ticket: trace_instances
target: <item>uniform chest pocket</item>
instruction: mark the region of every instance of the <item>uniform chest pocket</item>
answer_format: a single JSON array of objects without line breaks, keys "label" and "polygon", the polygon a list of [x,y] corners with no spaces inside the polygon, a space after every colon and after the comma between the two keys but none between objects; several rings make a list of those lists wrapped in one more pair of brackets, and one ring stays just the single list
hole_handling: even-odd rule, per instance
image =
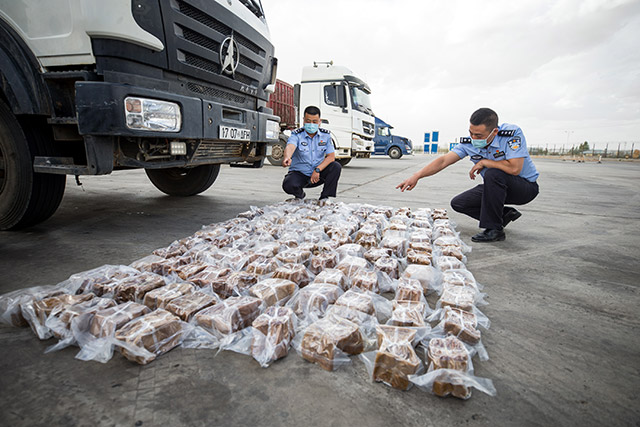
[{"label": "uniform chest pocket", "polygon": [[305,154],[309,152],[310,150],[309,146],[307,143],[306,145],[300,144],[299,146],[298,144],[298,149],[301,153],[305,153]]}]

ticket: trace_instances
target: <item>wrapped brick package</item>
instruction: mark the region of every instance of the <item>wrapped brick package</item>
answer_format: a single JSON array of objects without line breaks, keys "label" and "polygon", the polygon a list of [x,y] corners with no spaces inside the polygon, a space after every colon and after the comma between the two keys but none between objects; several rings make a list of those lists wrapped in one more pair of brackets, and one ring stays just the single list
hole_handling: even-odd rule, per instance
[{"label": "wrapped brick package", "polygon": [[361,333],[358,325],[345,319],[337,317],[326,317],[313,323],[305,330],[301,345],[301,354],[304,359],[312,363],[316,363],[325,370],[331,371],[348,361],[348,357],[344,356],[344,353],[353,355],[361,353],[364,349],[364,339]]},{"label": "wrapped brick package", "polygon": [[331,268],[321,271],[315,278],[313,283],[327,283],[335,285],[339,287],[344,290],[347,290],[349,287],[349,283],[345,274],[340,270]]},{"label": "wrapped brick package", "polygon": [[148,272],[144,272],[137,276],[129,277],[118,284],[115,290],[114,300],[119,303],[130,301],[138,302],[142,302],[145,294],[150,291],[165,285],[164,279],[162,276]]},{"label": "wrapped brick package", "polygon": [[200,326],[210,330],[215,330],[224,335],[236,332],[251,325],[254,320],[258,317],[263,308],[263,302],[258,298],[246,296],[240,297],[232,297],[222,301],[214,306],[201,311],[194,318],[196,323]]},{"label": "wrapped brick package", "polygon": [[308,285],[311,281],[311,276],[309,272],[305,266],[301,264],[284,264],[276,269],[276,270],[273,274],[273,278],[287,279],[294,282],[301,288]]},{"label": "wrapped brick package", "polygon": [[165,308],[168,303],[182,296],[189,294],[195,290],[193,285],[186,282],[174,283],[153,290],[145,294],[143,302],[146,306],[153,310],[157,308]]},{"label": "wrapped brick package", "polygon": [[251,350],[252,356],[265,368],[268,364],[287,355],[291,341],[295,334],[294,312],[290,309],[285,307],[277,307],[273,306],[268,308],[252,322],[253,330]]},{"label": "wrapped brick package", "polygon": [[[428,346],[427,356],[429,360],[433,365],[433,369],[449,369],[463,372],[467,371],[470,365],[469,354],[461,340],[455,337],[450,336],[443,339],[437,338],[431,339]],[[450,394],[461,399],[467,399],[471,393],[471,389],[463,385],[458,385],[436,380],[433,385],[433,391],[436,395],[444,397]]]},{"label": "wrapped brick package", "polygon": [[264,301],[266,306],[281,305],[285,304],[297,290],[298,286],[292,281],[284,279],[277,279],[271,278],[260,281],[249,290],[249,294]]},{"label": "wrapped brick package", "polygon": [[481,338],[481,334],[477,327],[477,318],[475,314],[455,308],[446,307],[444,319],[444,331],[457,337],[461,340],[469,344],[474,345],[478,343]]},{"label": "wrapped brick package", "polygon": [[184,321],[188,321],[192,318],[194,314],[202,310],[215,304],[219,301],[219,298],[203,292],[196,291],[175,299],[166,305],[166,310],[177,316]]},{"label": "wrapped brick package", "polygon": [[113,336],[116,330],[117,330],[131,320],[141,316],[152,311],[144,305],[132,302],[127,302],[122,304],[96,312],[91,322],[90,333],[96,337],[106,337]]},{"label": "wrapped brick package", "polygon": [[421,302],[405,301],[397,301],[393,300],[393,309],[392,316],[389,322],[391,325],[398,326],[413,326],[418,327],[425,326],[425,316],[426,308],[425,303]]},{"label": "wrapped brick package", "polygon": [[396,330],[390,329],[394,327],[387,326],[384,328],[378,328],[378,333],[379,349],[376,354],[373,371],[373,379],[387,384],[396,389],[405,390],[409,389],[411,384],[407,376],[416,374],[421,367],[421,362],[416,354],[411,342],[415,335],[415,331],[399,328]]},{"label": "wrapped brick package", "polygon": [[116,332],[115,338],[118,342],[122,354],[129,360],[142,364],[146,364],[152,361],[158,356],[165,353],[179,345],[183,338],[184,330],[184,326],[178,317],[161,308],[150,313],[131,321]]}]

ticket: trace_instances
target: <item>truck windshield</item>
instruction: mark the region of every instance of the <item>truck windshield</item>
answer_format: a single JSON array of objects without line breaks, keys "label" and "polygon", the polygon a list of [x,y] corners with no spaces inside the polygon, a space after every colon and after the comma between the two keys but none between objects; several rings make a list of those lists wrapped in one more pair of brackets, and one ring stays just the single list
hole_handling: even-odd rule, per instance
[{"label": "truck windshield", "polygon": [[378,135],[381,136],[388,136],[390,135],[390,131],[388,127],[382,127],[378,128]]},{"label": "truck windshield", "polygon": [[350,86],[350,90],[352,99],[353,108],[364,113],[373,116],[375,116],[371,107],[370,95],[363,90],[357,86]]},{"label": "truck windshield", "polygon": [[255,15],[259,18],[263,18],[264,14],[262,6],[260,0],[240,0],[240,2],[244,5]]}]

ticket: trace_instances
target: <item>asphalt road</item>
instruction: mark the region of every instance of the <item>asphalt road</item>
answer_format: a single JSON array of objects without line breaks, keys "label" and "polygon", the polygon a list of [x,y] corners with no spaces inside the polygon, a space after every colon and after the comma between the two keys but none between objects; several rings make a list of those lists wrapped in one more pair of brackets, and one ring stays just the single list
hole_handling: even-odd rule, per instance
[{"label": "asphalt road", "polygon": [[[487,292],[490,305],[482,308],[493,324],[482,336],[491,360],[476,363],[476,374],[493,379],[498,394],[495,398],[476,392],[469,401],[437,398],[414,387],[405,393],[369,381],[364,365],[358,361],[336,372],[327,372],[293,354],[265,370],[250,358],[230,352],[176,349],[146,366],[138,366],[117,355],[106,364],[75,360],[75,347],[44,355],[44,349],[53,342],[40,342],[29,330],[0,326],[0,425],[360,425],[377,426],[400,425],[432,426],[453,425],[558,425],[563,426],[640,425],[640,339],[638,333],[640,233],[640,163],[608,162],[600,164],[538,159],[541,193],[532,203],[521,208],[522,217],[507,228],[507,241],[490,244],[474,244],[467,265]],[[82,177],[82,188],[70,178],[63,203],[54,217],[39,226],[19,232],[0,232],[0,293],[31,286],[58,283],[74,273],[106,264],[127,264],[196,231],[203,225],[228,219],[251,206],[261,206],[287,199],[280,186],[285,169],[269,166],[259,170],[223,167],[215,185],[201,196],[175,200],[157,191],[140,171],[120,172],[104,177]],[[469,161],[461,161],[436,176],[422,180],[414,191],[401,193],[393,187],[431,158],[420,156],[392,160],[385,157],[355,160],[343,170],[337,199],[346,202],[363,202],[400,207],[449,207],[449,198],[475,184],[468,179]],[[476,221],[452,212],[462,238],[471,245],[470,236],[478,231]],[[307,190],[308,197],[318,197],[320,189]]]}]

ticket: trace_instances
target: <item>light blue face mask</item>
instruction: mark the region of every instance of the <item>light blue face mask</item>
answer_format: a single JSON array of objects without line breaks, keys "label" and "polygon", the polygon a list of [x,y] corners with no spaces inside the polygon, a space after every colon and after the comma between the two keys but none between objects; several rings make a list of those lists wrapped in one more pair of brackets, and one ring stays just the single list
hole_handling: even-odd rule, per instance
[{"label": "light blue face mask", "polygon": [[304,123],[304,128],[307,133],[311,135],[311,134],[315,134],[318,131],[319,125],[314,123]]},{"label": "light blue face mask", "polygon": [[487,141],[493,131],[493,129],[486,139],[473,139],[471,140],[472,144],[474,147],[479,149],[484,148],[488,145],[488,141]]}]

